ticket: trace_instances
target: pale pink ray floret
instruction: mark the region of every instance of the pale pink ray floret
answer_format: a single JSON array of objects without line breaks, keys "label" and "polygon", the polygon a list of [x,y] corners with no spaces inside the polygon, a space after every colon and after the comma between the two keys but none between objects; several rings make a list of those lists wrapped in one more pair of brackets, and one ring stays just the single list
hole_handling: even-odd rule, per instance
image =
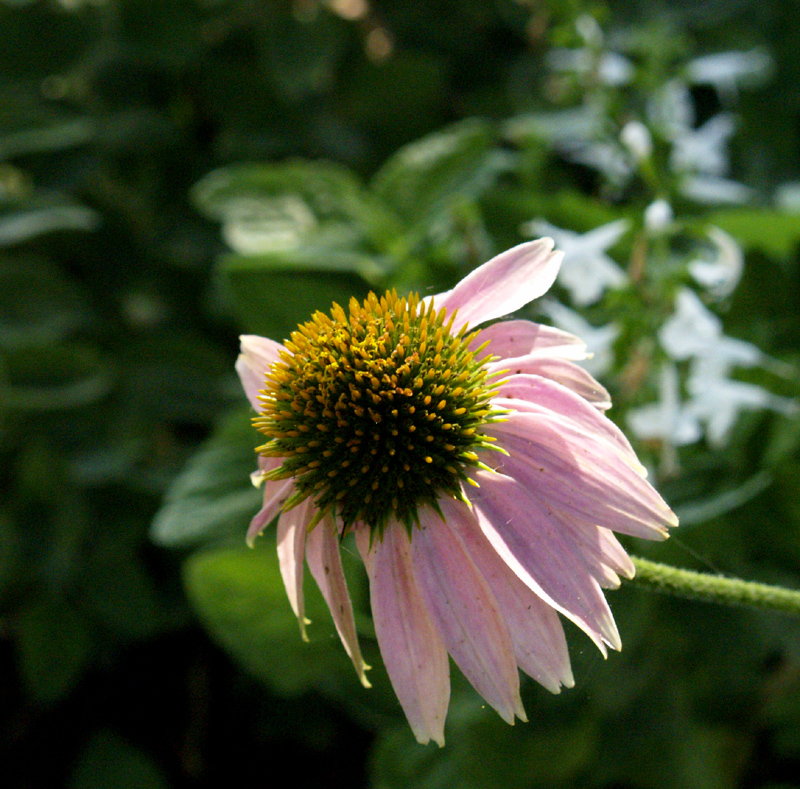
[{"label": "pale pink ray floret", "polygon": [[[554,694],[574,684],[560,614],[583,630],[603,653],[622,644],[603,591],[634,575],[634,565],[613,532],[661,541],[678,520],[650,483],[629,442],[603,412],[611,406],[607,391],[575,362],[587,357],[585,345],[572,334],[524,320],[508,320],[484,327],[473,344],[481,356],[491,355],[486,370],[497,375],[491,406],[505,415],[483,427],[500,452],[481,452],[481,465],[467,469],[471,485],[463,487],[461,499],[442,493],[435,508],[422,504],[414,528],[390,520],[379,535],[359,521],[351,526],[368,574],[375,633],[386,670],[417,741],[442,744],[450,691],[448,654],[484,699],[509,723],[526,717],[520,698],[519,668]],[[264,475],[280,466],[281,458],[261,458],[253,482],[263,483],[263,506],[248,529],[249,544],[276,517],[279,564],[290,603],[306,638],[303,592],[304,565],[308,566],[329,607],[340,638],[363,684],[369,686],[339,552],[343,525],[330,511],[320,517],[311,496],[287,510],[284,505],[294,492],[294,479],[264,480]],[[555,281],[561,258],[548,238],[515,246],[476,269],[451,290],[431,297],[437,310],[457,311],[452,333],[468,322],[470,329],[513,312],[545,293]],[[279,343],[253,335],[243,337],[236,367],[250,403],[260,412],[266,373],[289,351]]]}]

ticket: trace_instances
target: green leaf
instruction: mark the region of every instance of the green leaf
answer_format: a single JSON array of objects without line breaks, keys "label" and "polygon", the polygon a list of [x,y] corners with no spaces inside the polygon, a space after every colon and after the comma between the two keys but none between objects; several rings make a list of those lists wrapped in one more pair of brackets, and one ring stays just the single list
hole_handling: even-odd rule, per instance
[{"label": "green leaf", "polygon": [[51,347],[18,348],[7,352],[3,360],[5,369],[0,372],[0,403],[7,408],[25,411],[45,411],[75,408],[95,403],[109,392],[113,384],[113,378],[107,366],[99,357],[94,348],[76,343],[69,343],[61,346]]},{"label": "green leaf", "polygon": [[93,231],[100,225],[100,216],[91,209],[80,205],[68,203],[59,203],[53,205],[12,211],[0,215],[0,246],[9,246],[19,244],[44,234],[56,231]]},{"label": "green leaf", "polygon": [[[397,220],[385,206],[365,189],[357,177],[344,167],[330,163],[298,160],[279,164],[248,164],[226,167],[209,173],[191,191],[197,209],[207,216],[223,223],[223,237],[237,253],[246,254],[296,253],[300,255],[291,266],[327,267],[326,251],[344,249],[374,254],[391,242],[400,229]],[[316,248],[316,253],[305,251],[309,245]]]},{"label": "green leaf", "polygon": [[326,605],[312,581],[306,584],[306,613],[312,624],[309,630],[310,644],[301,640],[298,625],[287,600],[279,569],[273,536],[261,537],[255,551],[244,547],[201,552],[192,555],[184,564],[184,582],[189,600],[213,638],[230,653],[241,666],[264,682],[280,696],[293,696],[314,688],[323,689],[344,685],[353,692],[360,688],[353,668],[335,632]]},{"label": "green leaf", "polygon": [[459,202],[476,200],[495,180],[500,173],[510,168],[512,163],[510,155],[496,148],[496,131],[488,122],[477,119],[470,119],[453,125],[405,146],[387,161],[375,176],[371,184],[372,191],[401,216],[408,221],[430,220]]},{"label": "green leaf", "polygon": [[24,683],[28,691],[35,700],[46,703],[51,703],[66,695],[75,685],[90,660],[92,648],[90,635],[86,625],[78,613],[63,602],[46,599],[28,603],[19,613],[17,647],[20,671]]},{"label": "green leaf", "polygon": [[85,144],[92,140],[95,134],[95,125],[93,121],[87,118],[76,118],[53,121],[49,125],[19,130],[0,136],[0,160],[32,153],[58,151]]},{"label": "green leaf", "polygon": [[194,546],[204,541],[238,534],[243,541],[247,524],[259,509],[262,494],[251,485],[249,474],[256,469],[256,454],[257,434],[251,423],[252,410],[248,408],[235,410],[226,416],[168,489],[163,505],[156,515],[151,530],[151,537],[158,544],[169,547]]}]

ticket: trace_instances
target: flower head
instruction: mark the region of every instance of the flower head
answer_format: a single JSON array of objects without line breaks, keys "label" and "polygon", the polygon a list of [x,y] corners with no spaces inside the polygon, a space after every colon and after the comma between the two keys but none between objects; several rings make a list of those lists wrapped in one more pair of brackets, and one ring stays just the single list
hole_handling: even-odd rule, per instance
[{"label": "flower head", "polygon": [[250,542],[278,515],[278,557],[289,600],[305,637],[303,574],[306,562],[326,600],[343,643],[363,683],[368,686],[339,553],[340,540],[351,531],[367,568],[376,638],[389,676],[417,740],[442,744],[450,690],[448,653],[480,694],[510,723],[526,716],[520,700],[518,667],[553,692],[574,684],[559,613],[582,628],[602,651],[620,647],[620,638],[602,591],[634,573],[633,564],[611,531],[662,540],[676,517],[644,478],[644,472],[625,437],[603,414],[609,395],[576,361],[586,357],[585,345],[572,334],[523,320],[498,321],[477,332],[474,328],[513,312],[547,291],[557,276],[561,257],[546,239],[515,246],[478,268],[449,291],[423,299],[389,292],[312,316],[282,345],[262,337],[244,336],[237,368],[250,402],[259,414],[254,424],[266,437],[253,480],[264,485],[264,504],[247,533]]}]

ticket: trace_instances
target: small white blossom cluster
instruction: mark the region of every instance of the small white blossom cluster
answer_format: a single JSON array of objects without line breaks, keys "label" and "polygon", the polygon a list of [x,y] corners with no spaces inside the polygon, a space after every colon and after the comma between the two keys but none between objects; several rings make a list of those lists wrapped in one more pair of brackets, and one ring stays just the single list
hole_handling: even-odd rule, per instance
[{"label": "small white blossom cluster", "polygon": [[[729,377],[735,369],[759,366],[776,369],[777,364],[750,343],[724,335],[721,319],[709,309],[693,289],[683,285],[676,293],[675,310],[658,331],[658,342],[667,358],[658,371],[659,401],[631,411],[627,421],[632,432],[642,440],[657,440],[672,448],[695,443],[705,437],[713,447],[723,447],[740,411],[769,409],[790,415],[798,409],[795,401],[779,397],[756,385]],[[630,278],[607,253],[632,227],[631,223],[623,218],[582,234],[562,229],[539,219],[523,224],[525,234],[551,236],[565,255],[557,280],[566,291],[573,305],[580,309],[600,303],[608,290],[627,287]],[[686,271],[713,301],[728,298],[740,281],[744,264],[743,251],[731,236],[716,226],[708,226],[704,243],[682,263]],[[583,364],[594,376],[602,376],[616,366],[613,346],[622,328],[613,321],[596,328],[578,312],[552,299],[539,307],[557,327],[583,337],[592,357]],[[669,203],[658,199],[645,209],[644,228],[651,238],[667,233],[676,226]],[[682,384],[687,397],[682,396],[679,365],[687,370]]]},{"label": "small white blossom cluster", "polygon": [[[581,311],[610,315],[605,298],[612,291],[629,291],[619,297],[635,299],[642,281],[659,281],[664,298],[674,301],[674,312],[662,323],[655,342],[641,344],[644,365],[636,375],[649,375],[658,393],[656,401],[628,412],[628,425],[639,439],[659,441],[666,470],[678,468],[676,448],[706,440],[711,447],[723,448],[741,411],[767,409],[788,414],[797,411],[797,402],[735,378],[736,369],[762,367],[780,373],[780,363],[764,355],[756,345],[725,335],[720,317],[706,305],[728,301],[740,282],[745,260],[738,242],[721,228],[675,217],[670,199],[686,196],[697,203],[736,204],[751,201],[753,190],[728,178],[729,163],[728,146],[737,124],[731,109],[740,89],[764,81],[772,68],[769,55],[762,50],[721,53],[693,59],[633,103],[628,96],[642,81],[635,61],[609,46],[595,19],[583,15],[575,25],[583,46],[551,50],[547,63],[559,81],[571,80],[580,92],[580,106],[521,117],[507,131],[548,141],[564,158],[598,169],[612,187],[624,187],[636,174],[652,196],[639,222],[623,217],[582,234],[561,228],[540,216],[522,225],[525,236],[551,236],[565,256],[557,279],[570,306],[549,299],[539,307],[556,326],[584,337],[592,357],[583,364],[597,377],[623,368],[623,360],[615,358],[615,342],[633,331],[618,319],[598,326],[587,321]],[[723,110],[698,125],[691,89],[692,85],[710,85],[716,92]],[[630,268],[626,272],[609,254],[621,241],[634,247]],[[636,109],[612,115],[621,102]]]},{"label": "small white blossom cluster", "polygon": [[[797,404],[792,400],[776,396],[759,386],[729,378],[736,367],[770,366],[770,360],[753,344],[724,335],[720,318],[705,306],[694,290],[684,287],[677,292],[675,313],[664,323],[658,335],[659,343],[669,359],[662,365],[659,380],[659,398],[657,402],[632,411],[628,415],[629,428],[641,439],[655,439],[676,446],[695,443],[705,436],[711,445],[719,448],[725,445],[730,431],[740,411],[769,409],[788,414],[797,412]],[[688,362],[688,373],[685,380],[686,400],[681,399],[677,366],[681,362]]]},{"label": "small white blossom cluster", "polygon": [[548,140],[568,159],[600,171],[613,187],[622,187],[638,172],[646,176],[650,170],[655,138],[669,149],[667,160],[671,180],[679,193],[699,203],[734,204],[747,202],[752,196],[752,189],[726,177],[729,168],[728,143],[736,128],[735,116],[726,109],[698,126],[691,90],[692,85],[709,85],[715,90],[723,107],[734,104],[740,89],[763,83],[772,71],[771,57],[762,49],[726,52],[695,58],[654,90],[648,87],[641,103],[644,109],[641,118],[625,116],[620,120],[610,116],[614,95],[636,87],[639,73],[633,60],[609,46],[597,22],[585,14],[576,21],[576,29],[583,44],[576,48],[555,48],[548,53],[547,65],[559,78],[570,78],[581,86],[581,106],[528,116],[524,124],[526,130]]}]

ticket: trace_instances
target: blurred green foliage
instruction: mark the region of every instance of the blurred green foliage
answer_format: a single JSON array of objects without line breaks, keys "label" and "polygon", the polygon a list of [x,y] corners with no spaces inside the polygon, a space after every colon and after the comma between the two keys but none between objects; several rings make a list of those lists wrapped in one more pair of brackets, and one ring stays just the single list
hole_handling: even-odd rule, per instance
[{"label": "blurred green foliage", "polygon": [[[610,197],[588,169],[561,160],[525,126],[525,114],[550,108],[556,86],[548,81],[542,58],[552,44],[570,45],[577,15],[593,11],[613,35],[635,30],[667,71],[678,56],[766,45],[776,63],[769,89],[743,94],[733,158],[735,177],[769,194],[778,182],[800,178],[796,50],[800,13],[777,0],[681,4],[457,0],[327,3],[320,0],[5,0],[0,3],[0,428],[0,757],[4,787],[210,787],[246,780],[259,785],[299,766],[298,786],[472,789],[550,787],[718,789],[800,787],[800,627],[777,615],[720,609],[650,596],[629,586],[611,595],[625,648],[604,662],[576,632],[568,631],[578,687],[555,697],[524,682],[529,723],[508,728],[457,675],[444,750],[416,746],[384,673],[371,630],[365,584],[353,547],[345,545],[346,564],[373,689],[361,689],[317,593],[308,584],[311,644],[303,643],[281,586],[272,536],[262,537],[255,552],[243,547],[244,531],[260,500],[249,482],[256,442],[233,368],[239,331],[282,337],[314,310],[382,286],[436,292],[520,237],[519,224],[536,216],[584,231],[630,212],[638,190]],[[741,419],[725,456],[704,447],[686,454],[683,475],[663,486],[668,498],[687,513],[685,534],[664,545],[634,547],[652,558],[800,587],[800,430],[796,419],[752,413]],[[763,198],[758,205],[713,211],[704,216],[736,237],[748,252],[746,274],[725,317],[726,329],[787,363],[800,364],[799,215],[778,213]],[[718,110],[716,97],[700,89],[695,96],[704,118]],[[623,402],[627,396],[621,376],[608,383]],[[770,382],[796,396],[796,382]]]}]

